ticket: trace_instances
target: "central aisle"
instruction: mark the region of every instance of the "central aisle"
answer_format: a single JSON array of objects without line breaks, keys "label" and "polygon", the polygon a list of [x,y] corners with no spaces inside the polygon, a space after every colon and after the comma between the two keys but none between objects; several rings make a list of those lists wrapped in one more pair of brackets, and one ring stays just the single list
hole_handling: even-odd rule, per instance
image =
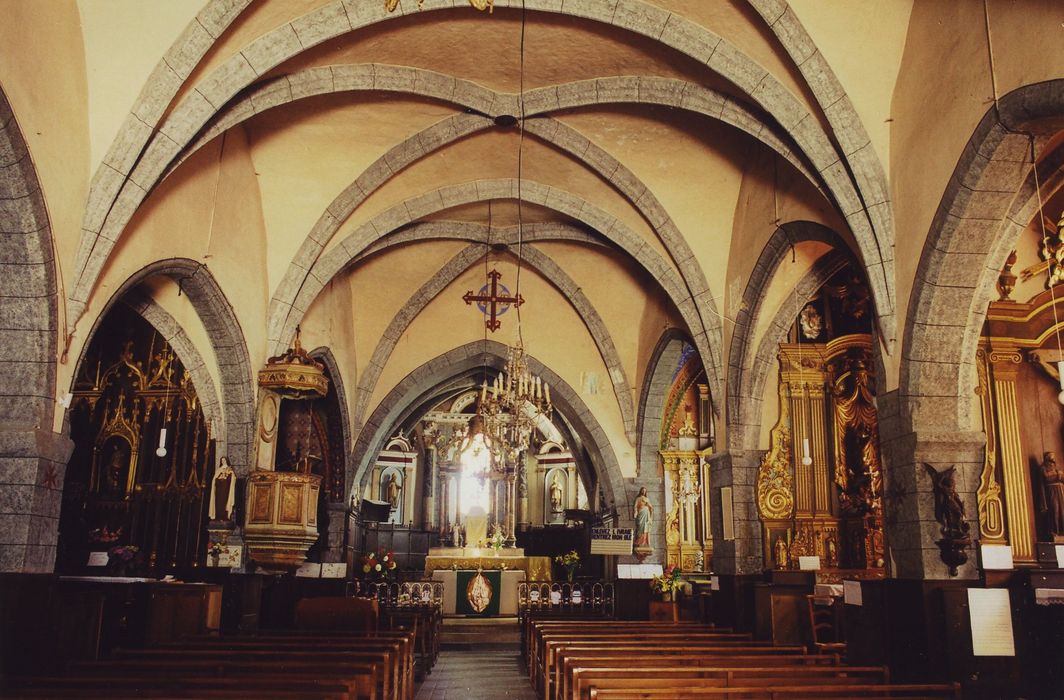
[{"label": "central aisle", "polygon": [[527,676],[522,669],[516,650],[493,650],[475,647],[467,651],[449,650],[441,651],[437,664],[431,673],[418,690],[415,700],[489,700],[495,698],[513,698],[523,700],[536,700]]},{"label": "central aisle", "polygon": [[441,633],[441,653],[432,672],[419,687],[415,700],[487,700],[495,698],[513,698],[519,700],[535,700],[535,695],[520,662],[518,627],[515,619],[469,619],[451,618],[444,621]]}]

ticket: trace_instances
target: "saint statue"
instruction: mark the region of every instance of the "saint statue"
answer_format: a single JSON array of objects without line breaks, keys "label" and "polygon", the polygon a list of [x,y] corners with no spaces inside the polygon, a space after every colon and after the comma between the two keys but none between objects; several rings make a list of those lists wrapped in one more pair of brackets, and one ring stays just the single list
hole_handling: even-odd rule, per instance
[{"label": "saint statue", "polygon": [[789,568],[789,552],[785,537],[779,536],[776,541],[774,551],[775,564],[777,569],[785,569]]},{"label": "saint statue", "polygon": [[562,513],[562,499],[563,497],[561,484],[557,473],[555,473],[549,489],[549,495],[552,513]]},{"label": "saint statue", "polygon": [[1043,479],[1046,518],[1049,534],[1054,537],[1064,536],[1064,470],[1057,466],[1054,452],[1050,451],[1044,453],[1040,468]]},{"label": "saint statue", "polygon": [[647,495],[647,491],[646,487],[641,487],[638,495],[634,503],[635,530],[634,535],[634,547],[637,553],[641,550],[646,553],[650,552],[649,537],[649,530],[653,512],[653,507]]},{"label": "saint statue", "polygon": [[210,520],[231,521],[233,513],[236,486],[235,482],[236,476],[227,459],[223,455],[212,479],[208,515]]},{"label": "saint statue", "polygon": [[399,482],[398,475],[393,473],[390,477],[386,487],[386,499],[389,504],[391,510],[398,510],[400,502],[401,485]]}]

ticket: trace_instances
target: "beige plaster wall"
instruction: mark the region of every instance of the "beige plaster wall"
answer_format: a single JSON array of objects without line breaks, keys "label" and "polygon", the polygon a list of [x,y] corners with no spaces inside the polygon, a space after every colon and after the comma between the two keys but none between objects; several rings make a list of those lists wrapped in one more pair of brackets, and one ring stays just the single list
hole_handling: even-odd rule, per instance
[{"label": "beige plaster wall", "polygon": [[270,250],[268,269],[270,291],[275,289],[299,247],[333,199],[357,178],[371,164],[396,144],[453,113],[453,109],[424,100],[387,98],[369,94],[317,96],[265,112],[246,122],[256,175],[262,192],[263,214]]},{"label": "beige plaster wall", "polygon": [[[982,2],[943,3],[932,0],[917,0],[913,6],[905,49],[891,105],[891,181],[897,226],[897,272],[898,308],[903,328],[921,251],[932,220],[962,150],[990,106],[994,95]],[[999,96],[1029,83],[1061,77],[1060,44],[1061,5],[1051,0],[1026,0],[1022,2],[992,0],[988,5],[995,60],[994,70]],[[897,387],[900,350],[887,360],[887,388]],[[928,79],[930,66],[937,67],[936,79]]]},{"label": "beige plaster wall", "polygon": [[[97,169],[136,100],[147,78],[169,48],[205,4],[204,0],[172,0],[147,2],[143,0],[77,0],[77,9],[80,14],[84,45],[89,117],[90,165],[93,172]],[[36,4],[48,4],[54,0],[47,0]]]},{"label": "beige plaster wall", "polygon": [[825,2],[821,0],[789,0],[789,5],[839,80],[871,140],[877,155],[886,171],[890,156],[891,99],[901,63],[913,2],[909,0],[893,0],[871,4],[866,2]]},{"label": "beige plaster wall", "polygon": [[[50,0],[46,2],[5,2],[2,7],[3,19],[0,26],[0,81],[30,152],[41,186],[57,251],[57,271],[61,298],[65,298],[65,283],[70,282],[90,173],[89,122],[87,111],[87,90],[84,51],[78,8],[73,0]],[[60,304],[60,331],[64,337],[65,315]]]},{"label": "beige plaster wall", "polygon": [[[253,368],[265,362],[266,261],[268,253],[262,218],[260,197],[246,142],[240,129],[233,129],[223,139],[219,138],[191,157],[153,192],[138,211],[118,243],[89,302],[71,346],[71,357],[79,356],[87,335],[104,307],[122,285],[144,267],[156,261],[174,257],[186,258],[204,262],[232,306],[247,344]],[[58,387],[68,386],[74,369],[71,363],[60,368]],[[196,344],[204,358],[214,356],[209,344]]]}]

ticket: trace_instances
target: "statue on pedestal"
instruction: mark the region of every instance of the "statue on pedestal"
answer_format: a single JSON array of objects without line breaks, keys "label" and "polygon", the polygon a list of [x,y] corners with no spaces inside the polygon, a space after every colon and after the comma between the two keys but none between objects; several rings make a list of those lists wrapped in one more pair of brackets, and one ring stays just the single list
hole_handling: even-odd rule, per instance
[{"label": "statue on pedestal", "polygon": [[231,521],[233,515],[236,486],[236,476],[228,461],[227,457],[222,456],[211,483],[211,492],[209,502],[208,516],[210,521]]},{"label": "statue on pedestal", "polygon": [[549,494],[552,513],[562,513],[563,498],[562,489],[557,472],[555,473],[549,489]]},{"label": "statue on pedestal", "polygon": [[1044,502],[1043,510],[1046,514],[1047,528],[1050,536],[1055,539],[1064,537],[1064,470],[1057,465],[1054,452],[1048,451],[1043,454],[1043,460],[1040,467],[1043,482]]},{"label": "statue on pedestal", "polygon": [[641,487],[634,504],[634,511],[635,527],[633,544],[636,556],[642,559],[649,555],[652,551],[649,542],[649,530],[652,518],[653,508],[648,496],[646,487]]}]

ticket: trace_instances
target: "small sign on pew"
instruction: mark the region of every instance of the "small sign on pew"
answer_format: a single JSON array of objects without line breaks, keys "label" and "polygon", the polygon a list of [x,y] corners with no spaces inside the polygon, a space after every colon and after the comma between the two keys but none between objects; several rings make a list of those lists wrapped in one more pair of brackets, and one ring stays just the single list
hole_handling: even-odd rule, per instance
[{"label": "small sign on pew", "polygon": [[562,601],[562,596],[561,591],[557,590],[552,590],[550,593],[550,603],[553,605],[560,605]]},{"label": "small sign on pew", "polygon": [[539,602],[541,596],[540,591],[536,590],[531,590],[529,593],[529,598],[531,602]]},{"label": "small sign on pew", "polygon": [[572,591],[571,598],[572,603],[578,605],[582,603],[582,595],[581,590],[577,589]]},{"label": "small sign on pew", "polygon": [[590,553],[608,555],[630,555],[633,551],[633,528],[625,528],[592,527],[591,535]]}]

